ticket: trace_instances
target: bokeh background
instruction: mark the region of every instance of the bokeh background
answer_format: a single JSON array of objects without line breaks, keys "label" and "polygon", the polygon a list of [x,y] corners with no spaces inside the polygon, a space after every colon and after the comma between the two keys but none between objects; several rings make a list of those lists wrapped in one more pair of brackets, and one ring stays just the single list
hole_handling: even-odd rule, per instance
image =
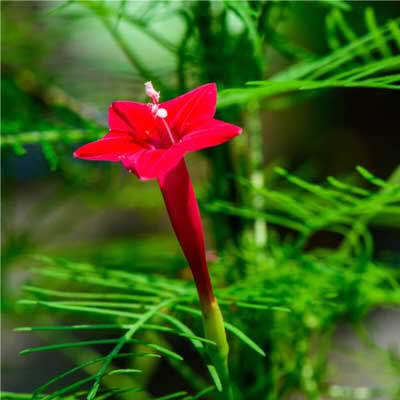
[{"label": "bokeh background", "polygon": [[[215,201],[229,202],[238,207],[268,209],[268,201],[258,206],[237,183],[237,177],[253,180],[255,171],[263,175],[263,185],[292,194],[300,203],[305,202],[283,182],[276,180],[273,168],[280,165],[309,181],[322,185],[330,175],[359,185],[354,167],[361,165],[382,179],[390,179],[398,167],[400,150],[399,120],[400,98],[397,90],[369,88],[338,88],[288,93],[224,107],[224,89],[242,88],[247,81],[266,79],[304,60],[321,58],[332,52],[332,37],[342,41],[337,47],[345,47],[353,34],[360,38],[372,29],[366,16],[372,8],[376,28],[400,16],[399,2],[273,1],[246,2],[244,11],[221,1],[118,1],[99,2],[2,1],[2,303],[2,391],[26,393],[75,363],[79,355],[60,352],[18,356],[23,348],[55,342],[54,335],[12,332],[18,326],[44,325],[76,320],[74,316],[62,316],[16,303],[25,296],[22,286],[35,281],[33,270],[42,267],[35,254],[93,263],[100,268],[133,269],[137,272],[160,274],[189,281],[191,276],[173,235],[155,182],[140,182],[119,166],[72,159],[73,149],[107,132],[107,106],[115,100],[145,101],[143,82],[151,78],[165,100],[207,81],[215,81],[222,94],[218,117],[245,126],[244,135],[233,143],[186,157],[204,215],[210,262],[218,265],[210,270],[237,280],[241,275],[231,270],[236,264],[268,256],[268,251],[254,249],[253,220],[228,214]],[[299,333],[307,324],[307,313],[299,314],[306,322],[281,322],[282,329],[299,329],[280,351],[293,350],[292,362],[296,353],[325,354],[315,377],[316,387],[307,386],[307,369],[300,363],[251,392],[245,398],[320,398],[389,399],[399,395],[400,296],[382,297],[364,305],[350,288],[339,300],[347,307],[310,333]],[[387,213],[385,223],[370,227],[374,243],[372,261],[390,268],[393,287],[398,288],[400,257],[399,212]],[[169,364],[154,365],[146,383],[154,397],[186,385]],[[264,326],[264,345],[268,356],[276,341],[269,332],[279,321],[279,317],[252,314],[253,310],[244,310],[245,329],[249,333]],[[304,253],[322,249],[333,252],[342,244],[339,235],[326,229],[312,236],[303,247]],[[257,371],[244,370],[240,382],[254,387],[282,361],[269,357]],[[267,236],[283,247],[293,239],[293,232],[285,226],[273,225]],[[256,52],[246,17],[258,21],[256,32],[262,48]],[[380,51],[372,51],[364,60],[362,54],[353,60],[356,64],[381,59]],[[399,57],[399,38],[388,44],[391,57]],[[329,36],[330,20],[337,24],[337,36]],[[261,229],[261,247],[266,246],[265,227]],[[41,284],[51,288],[54,282],[42,279]],[[343,19],[351,30],[339,30]],[[318,285],[318,273],[311,285]],[[237,360],[246,360],[246,354],[241,354]],[[369,181],[359,184],[370,188]],[[392,70],[398,73],[400,62]]]}]

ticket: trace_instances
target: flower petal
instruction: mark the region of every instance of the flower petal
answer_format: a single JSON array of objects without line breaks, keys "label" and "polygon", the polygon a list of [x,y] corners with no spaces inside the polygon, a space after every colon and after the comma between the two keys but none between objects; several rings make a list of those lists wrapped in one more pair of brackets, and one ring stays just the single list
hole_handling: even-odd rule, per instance
[{"label": "flower petal", "polygon": [[109,109],[108,121],[110,129],[113,130],[128,132],[132,134],[136,140],[141,142],[148,141],[150,137],[156,139],[160,137],[160,125],[158,120],[154,117],[148,104],[126,101],[114,101]]},{"label": "flower petal", "polygon": [[178,146],[173,146],[168,149],[143,150],[133,155],[121,160],[125,168],[131,171],[137,175],[139,179],[144,180],[153,179],[166,173],[178,164],[178,162],[184,157],[184,149]]},{"label": "flower petal", "polygon": [[102,138],[98,140],[82,146],[74,152],[74,157],[90,160],[109,161],[121,161],[121,157],[133,154],[141,150],[142,146],[134,142],[131,136],[127,133],[123,132],[111,131]]},{"label": "flower petal", "polygon": [[212,119],[200,125],[191,132],[183,137],[179,145],[185,149],[185,152],[191,152],[218,145],[227,141],[238,135],[242,132],[242,129],[238,126],[218,120]]},{"label": "flower petal", "polygon": [[167,122],[175,136],[180,138],[191,131],[194,126],[199,124],[214,117],[216,109],[217,88],[215,83],[209,83],[201,86],[181,96],[160,104],[160,108],[164,108],[168,111]]}]

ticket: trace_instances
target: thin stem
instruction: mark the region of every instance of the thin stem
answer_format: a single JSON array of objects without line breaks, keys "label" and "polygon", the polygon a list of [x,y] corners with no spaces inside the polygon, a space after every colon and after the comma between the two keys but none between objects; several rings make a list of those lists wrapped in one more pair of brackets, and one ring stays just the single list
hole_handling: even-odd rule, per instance
[{"label": "thin stem", "polygon": [[[247,119],[249,142],[249,157],[251,174],[250,179],[253,186],[257,189],[262,189],[264,186],[264,180],[263,163],[264,159],[263,148],[262,131],[260,117],[260,108],[259,103],[256,101],[250,104],[248,108]],[[267,227],[265,219],[261,218],[256,218],[254,225],[254,240],[257,247],[265,247],[267,240]],[[255,211],[261,211],[264,209],[265,199],[263,195],[257,192],[257,190],[253,192],[252,199],[252,205]]]}]

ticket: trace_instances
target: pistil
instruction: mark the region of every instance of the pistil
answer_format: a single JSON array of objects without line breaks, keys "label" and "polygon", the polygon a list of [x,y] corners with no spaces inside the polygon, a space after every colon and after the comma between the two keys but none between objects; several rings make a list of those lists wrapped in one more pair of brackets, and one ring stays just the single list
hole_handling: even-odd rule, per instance
[{"label": "pistil", "polygon": [[169,138],[171,142],[171,144],[175,144],[176,142],[174,138],[172,133],[168,124],[164,118],[161,118],[161,119],[166,130],[168,134]]}]

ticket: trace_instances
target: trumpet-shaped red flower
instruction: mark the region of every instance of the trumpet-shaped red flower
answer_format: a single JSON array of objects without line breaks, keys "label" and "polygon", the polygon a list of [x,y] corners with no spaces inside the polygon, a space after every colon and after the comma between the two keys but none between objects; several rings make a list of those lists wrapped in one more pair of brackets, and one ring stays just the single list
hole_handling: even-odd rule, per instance
[{"label": "trumpet-shaped red flower", "polygon": [[159,104],[160,93],[154,90],[151,82],[146,82],[146,94],[152,99],[152,103],[147,104],[125,101],[113,102],[109,110],[109,132],[101,139],[81,147],[73,153],[75,157],[91,160],[122,162],[125,168],[134,173],[142,180],[157,178],[174,231],[191,268],[200,298],[206,337],[215,342],[216,347],[210,354],[223,382],[224,390],[229,390],[229,383],[227,361],[229,348],[227,343],[223,319],[213,292],[206,261],[204,235],[198,206],[191,181],[183,158],[186,153],[199,150],[226,142],[241,133],[240,127],[214,119],[216,104],[216,84],[207,84],[169,101]]},{"label": "trumpet-shaped red flower", "polygon": [[183,95],[163,103],[158,104],[159,94],[152,88],[151,83],[147,83],[147,93],[153,100],[153,104],[148,104],[126,101],[116,101],[110,106],[108,119],[110,131],[101,139],[83,146],[74,153],[75,157],[91,160],[121,162],[130,171],[134,173],[142,180],[157,178],[166,173],[178,164],[187,152],[191,152],[218,145],[241,133],[241,129],[237,126],[214,119],[216,104],[216,84],[206,84]]},{"label": "trumpet-shaped red flower", "polygon": [[153,101],[149,104],[125,101],[113,102],[109,110],[109,123],[110,131],[101,139],[83,146],[74,152],[74,156],[81,159],[120,162],[130,171],[136,174],[142,180],[157,178],[172,225],[191,268],[197,287],[203,311],[209,310],[215,302],[206,261],[203,229],[197,202],[189,175],[183,158],[186,153],[199,150],[226,142],[241,133],[240,127],[214,119],[216,104],[216,84],[206,84],[183,95],[163,103],[159,103],[160,93],[154,90],[151,82],[146,82],[146,93]]}]

